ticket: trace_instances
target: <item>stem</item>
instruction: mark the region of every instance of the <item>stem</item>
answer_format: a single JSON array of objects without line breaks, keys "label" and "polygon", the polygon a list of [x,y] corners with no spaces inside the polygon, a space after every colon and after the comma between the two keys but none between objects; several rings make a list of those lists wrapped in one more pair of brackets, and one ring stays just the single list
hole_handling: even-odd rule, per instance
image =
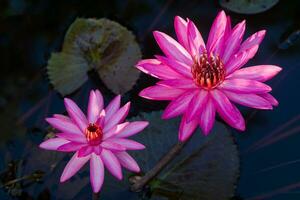
[{"label": "stem", "polygon": [[92,200],[99,200],[100,192],[96,193],[93,193],[92,198]]},{"label": "stem", "polygon": [[157,164],[142,177],[138,180],[131,186],[131,190],[135,192],[137,192],[139,191],[148,183],[162,171],[167,165],[170,162],[175,158],[182,149],[188,140],[187,141],[181,142],[180,141],[176,144],[159,160]]}]

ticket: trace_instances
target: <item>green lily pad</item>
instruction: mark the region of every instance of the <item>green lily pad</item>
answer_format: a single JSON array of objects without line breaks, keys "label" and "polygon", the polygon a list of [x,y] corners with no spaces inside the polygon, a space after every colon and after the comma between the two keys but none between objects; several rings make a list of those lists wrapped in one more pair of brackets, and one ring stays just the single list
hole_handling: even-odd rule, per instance
[{"label": "green lily pad", "polygon": [[279,0],[219,0],[220,5],[225,8],[231,11],[242,14],[255,14],[263,12],[270,9],[271,8],[279,2]]},{"label": "green lily pad", "polygon": [[[236,185],[239,175],[239,158],[237,148],[229,131],[223,124],[216,122],[213,130],[209,136],[204,136],[199,129],[194,134],[191,139],[176,158],[163,170],[155,180],[150,183],[150,187],[152,192],[152,199],[199,199],[203,200],[220,199],[228,199],[234,196]],[[144,131],[135,137],[136,140],[142,143],[146,146],[146,150],[142,152],[133,152],[133,157],[137,160],[140,165],[142,170],[145,172],[152,168],[155,164],[177,141],[177,135],[180,119],[166,120],[160,119],[162,112],[154,112],[150,113],[145,113],[132,120],[146,120],[151,123]]]},{"label": "green lily pad", "polygon": [[139,76],[140,72],[133,67],[137,61],[141,59],[141,52],[138,44],[135,39],[134,35],[124,27],[116,22],[104,18],[102,19],[87,19],[79,18],[71,25],[66,33],[62,49],[62,52],[52,54],[47,67],[50,81],[56,90],[64,96],[73,92],[77,89],[88,79],[87,72],[94,69],[98,74],[101,79],[106,86],[115,93],[122,94],[130,90],[135,83]]}]

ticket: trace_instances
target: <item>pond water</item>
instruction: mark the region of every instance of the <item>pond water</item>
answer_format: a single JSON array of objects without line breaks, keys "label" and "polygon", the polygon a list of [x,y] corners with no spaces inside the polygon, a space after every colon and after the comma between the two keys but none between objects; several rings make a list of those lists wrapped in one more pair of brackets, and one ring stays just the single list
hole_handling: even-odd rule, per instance
[{"label": "pond water", "polygon": [[[0,80],[0,122],[0,176],[1,180],[0,199],[89,199],[92,195],[89,180],[88,167],[82,169],[80,174],[68,183],[59,184],[59,176],[71,155],[58,152],[47,152],[37,147],[51,130],[43,119],[52,114],[65,112],[62,96],[55,91],[49,82],[46,67],[51,53],[61,51],[65,33],[76,18],[108,18],[121,24],[133,32],[141,49],[143,58],[150,58],[161,52],[153,39],[152,30],[159,30],[174,36],[173,21],[175,15],[191,18],[197,25],[206,39],[213,19],[222,8],[217,1],[183,0],[141,0],[116,0],[104,1],[89,0],[83,1],[75,0],[69,1],[35,0],[2,0],[0,4],[0,53],[1,57]],[[300,80],[300,2],[291,0],[280,2],[269,10],[258,14],[249,15],[237,14],[226,10],[235,24],[243,19],[247,20],[246,36],[262,29],[267,29],[267,34],[256,55],[247,65],[264,64],[272,64],[282,67],[282,72],[268,83],[273,87],[272,94],[279,100],[279,106],[269,111],[262,111],[241,107],[242,113],[247,122],[247,130],[241,134],[230,128],[230,133],[234,136],[240,159],[239,174],[234,199],[243,199],[247,200],[262,199],[287,200],[300,199],[300,153],[299,149],[300,139],[300,97],[299,92]],[[155,83],[155,79],[142,74],[132,89],[123,95],[122,102],[131,101],[133,105],[128,117],[134,117],[143,112],[159,111],[165,108],[166,103],[145,100],[137,95],[140,90]],[[103,189],[102,199],[180,199],[180,193],[171,193],[162,197],[152,196],[146,192],[137,195],[129,191],[125,183],[114,180],[107,174],[107,182],[112,182],[112,186],[123,190]],[[99,88],[104,95],[107,104],[115,95],[103,82],[94,71],[91,71],[87,82],[69,96],[73,99],[85,110],[90,89]],[[170,135],[175,144],[177,137],[177,132]],[[163,152],[167,150],[167,146],[159,146]]]}]

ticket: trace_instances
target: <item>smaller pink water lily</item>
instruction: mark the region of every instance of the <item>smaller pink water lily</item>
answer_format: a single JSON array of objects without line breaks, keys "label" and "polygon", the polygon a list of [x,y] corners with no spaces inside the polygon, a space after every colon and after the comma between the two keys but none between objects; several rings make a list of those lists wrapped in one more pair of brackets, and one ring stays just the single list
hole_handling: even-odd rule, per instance
[{"label": "smaller pink water lily", "polygon": [[104,180],[104,166],[114,176],[121,181],[122,177],[122,171],[121,166],[133,172],[138,172],[141,170],[136,162],[126,151],[129,150],[140,150],[145,148],[145,146],[137,142],[126,138],[143,130],[149,123],[145,121],[124,122],[130,108],[130,101],[120,108],[120,95],[116,96],[104,110],[103,105],[103,98],[99,90],[90,92],[87,114],[87,118],[78,106],[71,99],[65,98],[64,101],[68,116],[56,114],[51,118],[45,120],[53,127],[59,131],[55,138],[49,139],[40,144],[40,148],[65,152],[76,152],[66,166],[59,181],[63,182],[71,178],[76,173],[90,160],[90,179],[93,191],[96,193],[100,191]]},{"label": "smaller pink water lily", "polygon": [[257,109],[271,109],[278,104],[277,100],[270,94],[271,87],[264,83],[262,83],[272,78],[281,71],[280,67],[273,65],[259,65],[242,68],[249,60],[255,56],[259,46],[265,35],[265,29],[255,33],[242,42],[245,31],[246,23],[242,21],[232,28],[230,17],[226,15],[224,11],[221,11],[213,22],[206,44],[193,21],[176,16],[174,22],[175,30],[178,42],[167,34],[157,31],[153,33],[156,41],[164,54],[163,56],[157,56],[153,59],[146,59],[139,62],[136,67],[142,71],[161,80],[154,86],[148,87],[140,92],[140,96],[153,100],[170,100],[171,102],[164,111],[163,118],[168,119],[183,114],[179,130],[179,140],[183,141],[189,138],[197,127],[199,125],[206,136],[211,130],[215,120],[216,112],[229,125],[241,131],[245,130],[245,122],[241,114],[237,108],[232,102]]}]

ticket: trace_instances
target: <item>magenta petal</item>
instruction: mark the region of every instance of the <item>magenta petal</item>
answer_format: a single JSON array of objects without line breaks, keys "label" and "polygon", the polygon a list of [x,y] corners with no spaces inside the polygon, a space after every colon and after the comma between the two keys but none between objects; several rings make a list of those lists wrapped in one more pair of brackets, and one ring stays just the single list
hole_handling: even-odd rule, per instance
[{"label": "magenta petal", "polygon": [[43,142],[39,145],[39,147],[47,150],[56,150],[61,146],[66,144],[70,142],[70,141],[63,138],[53,138],[49,139]]},{"label": "magenta petal", "polygon": [[77,143],[73,142],[69,142],[69,143],[63,145],[59,147],[58,147],[57,151],[67,152],[71,152],[76,151],[87,145],[88,144]]},{"label": "magenta petal", "polygon": [[76,134],[82,135],[82,133],[81,131],[73,122],[64,120],[57,118],[46,118],[46,120],[51,126],[60,131],[65,133]]},{"label": "magenta petal", "polygon": [[196,93],[189,104],[189,105],[186,112],[187,118],[187,122],[189,122],[195,119],[195,118],[199,118],[199,116],[203,109],[205,109],[204,106],[208,98],[208,92],[205,90],[199,90],[201,91],[197,92]]},{"label": "magenta petal", "polygon": [[70,99],[66,98],[64,98],[64,101],[66,109],[68,113],[71,118],[77,125],[82,131],[86,131],[85,130],[88,125],[88,122],[85,116],[81,110],[77,105],[75,102]]},{"label": "magenta petal", "polygon": [[176,98],[182,94],[183,92],[184,94],[184,90],[180,89],[173,88],[157,85],[156,86],[152,86],[144,89],[138,95],[147,99],[156,100],[172,100]]},{"label": "magenta petal", "polygon": [[229,100],[224,93],[220,91],[215,89],[216,90],[212,90],[211,93],[210,93],[214,101],[214,103],[219,114],[225,122],[229,124],[231,126],[239,130],[244,131],[245,129],[245,122],[241,114],[237,108],[232,104],[231,104]]},{"label": "magenta petal", "polygon": [[78,135],[80,134],[63,133],[56,133],[56,136],[60,138],[63,138],[70,141],[80,143],[86,143],[87,141],[86,142],[86,137],[82,134]]},{"label": "magenta petal", "polygon": [[187,22],[185,20],[178,16],[176,16],[174,20],[174,25],[177,38],[179,42],[184,48],[188,50],[189,48],[187,34]]},{"label": "magenta petal", "polygon": [[[191,69],[191,67],[187,65],[186,64],[181,62],[174,59],[172,59],[162,56],[156,56],[156,58],[166,65],[170,67],[175,71],[188,78],[192,78]],[[171,78],[173,77],[167,79],[179,79],[175,77]],[[181,78],[183,78],[182,76]]]},{"label": "magenta petal", "polygon": [[67,116],[59,114],[54,114],[53,117],[67,122],[72,122],[70,118]]},{"label": "magenta petal", "polygon": [[183,94],[176,99],[171,102],[164,111],[162,117],[164,119],[168,119],[179,115],[183,113],[187,110],[189,104],[196,92],[198,92],[198,90],[194,90],[196,91],[188,91]]},{"label": "magenta petal", "polygon": [[131,171],[136,173],[140,172],[140,169],[138,165],[134,159],[126,152],[116,152],[115,155],[118,159],[121,165],[125,168]]},{"label": "magenta petal", "polygon": [[96,92],[92,91],[90,93],[88,107],[88,113],[87,111],[88,118],[88,122],[91,123],[95,123],[99,117],[101,110],[102,112],[103,106],[103,98],[99,91],[98,90],[99,94],[97,95],[96,96]]},{"label": "magenta petal", "polygon": [[[137,68],[143,72],[159,79],[165,80],[167,79],[182,78],[182,75],[178,73],[173,69],[172,70],[171,66],[168,66],[160,61],[156,59],[145,59],[145,60],[138,61],[140,62],[136,65]],[[171,60],[173,60],[172,58]]]},{"label": "magenta petal", "polygon": [[269,92],[273,89],[267,85],[258,81],[253,80],[241,79],[226,79],[222,84],[218,86],[218,88],[234,92],[241,93],[256,93],[256,94]]},{"label": "magenta petal", "polygon": [[188,39],[190,50],[191,55],[194,57],[199,58],[200,54],[205,50],[205,44],[201,35],[194,23],[191,21],[189,21],[188,24],[187,29],[188,35]]},{"label": "magenta petal", "polygon": [[113,176],[115,176],[117,179],[122,180],[122,173],[121,166],[118,160],[114,154],[111,151],[103,149],[101,153],[101,157],[105,166]]},{"label": "magenta petal", "polygon": [[98,155],[94,154],[91,155],[90,164],[90,179],[93,190],[94,193],[98,193],[100,190],[103,184],[104,178],[104,167],[103,163],[101,159]]},{"label": "magenta petal", "polygon": [[256,65],[258,66],[253,66],[240,69],[236,71],[227,77],[228,78],[232,79],[235,78],[247,79],[254,80],[262,82],[264,82],[272,78],[279,73],[282,69],[282,68],[272,65]]},{"label": "magenta petal", "polygon": [[79,171],[82,167],[90,158],[90,156],[82,157],[78,157],[78,153],[76,152],[71,159],[67,164],[64,170],[60,179],[60,182],[64,182],[70,178]]},{"label": "magenta petal", "polygon": [[106,122],[118,111],[120,107],[120,103],[121,97],[120,95],[117,95],[109,104],[105,109],[105,122]]},{"label": "magenta petal", "polygon": [[105,120],[105,124],[103,130],[103,132],[107,132],[108,131],[116,125],[121,122],[125,119],[129,111],[130,107],[130,102],[129,102],[126,104],[121,108],[111,117],[110,117],[108,121]]},{"label": "magenta petal", "polygon": [[259,109],[272,109],[272,105],[266,100],[258,95],[254,94],[243,94],[226,91],[223,91],[228,98],[232,101],[245,106],[254,108]]},{"label": "magenta petal", "polygon": [[217,49],[215,48],[220,46],[219,43],[221,43],[223,38],[226,26],[227,20],[226,16],[224,11],[221,11],[217,16],[214,21],[209,33],[209,35],[206,47],[209,54]]},{"label": "magenta petal", "polygon": [[190,65],[193,63],[190,54],[186,51],[184,47],[183,47],[175,40],[166,34],[158,31],[154,31],[153,34],[159,46],[166,56],[170,58],[175,59],[184,63]]},{"label": "magenta petal", "polygon": [[187,114],[183,115],[180,125],[179,132],[179,140],[182,141],[186,141],[190,136],[191,138],[191,136],[197,127],[198,123],[198,120],[193,120],[189,122],[188,123],[186,119],[186,115]]},{"label": "magenta petal", "polygon": [[204,135],[208,135],[212,128],[214,124],[215,120],[215,116],[216,110],[211,98],[210,97],[204,106],[205,107],[200,115],[199,126],[200,124],[201,129],[204,134]]},{"label": "magenta petal", "polygon": [[118,132],[121,132],[128,124],[129,126],[129,122],[126,122],[119,124],[115,126],[108,131],[104,133],[103,138],[103,140],[107,140],[106,139],[116,135],[120,133]]},{"label": "magenta petal", "polygon": [[81,148],[80,148],[78,152],[78,157],[83,157],[87,156],[92,153],[93,153],[93,147],[91,146],[85,146]]},{"label": "magenta petal", "polygon": [[259,45],[262,41],[266,33],[265,29],[255,33],[249,37],[242,43],[239,51],[246,51],[257,45]]},{"label": "magenta petal", "polygon": [[191,79],[172,79],[168,80],[165,80],[157,82],[157,85],[160,85],[168,87],[183,89],[194,89],[198,88],[195,84],[193,80]]},{"label": "magenta petal", "polygon": [[145,121],[133,121],[135,122],[131,122],[125,127],[115,135],[116,137],[120,138],[129,137],[138,133],[143,130],[143,129],[149,125],[149,122]]},{"label": "magenta petal", "polygon": [[224,51],[222,57],[222,59],[223,63],[227,63],[227,62],[231,57],[234,53],[235,54],[240,47],[241,42],[245,31],[245,21],[242,21],[242,22],[236,25],[227,39],[224,47]]},{"label": "magenta petal", "polygon": [[126,150],[126,148],[120,144],[116,142],[113,141],[115,140],[111,140],[109,139],[105,141],[104,140],[101,144],[101,147],[105,148],[105,149],[117,151],[122,151]]},{"label": "magenta petal", "polygon": [[248,59],[248,55],[247,52],[243,51],[243,52],[238,53],[232,56],[231,58],[225,66],[225,70],[227,75],[230,74],[241,67],[246,63]]},{"label": "magenta petal", "polygon": [[265,99],[271,103],[271,105],[276,106],[278,106],[279,103],[278,102],[271,94],[267,93],[262,93],[264,94],[260,94],[258,95]]},{"label": "magenta petal", "polygon": [[126,148],[126,150],[140,150],[145,149],[145,146],[142,144],[135,141],[129,139],[119,138],[112,138],[108,140],[107,141],[118,144]]}]

